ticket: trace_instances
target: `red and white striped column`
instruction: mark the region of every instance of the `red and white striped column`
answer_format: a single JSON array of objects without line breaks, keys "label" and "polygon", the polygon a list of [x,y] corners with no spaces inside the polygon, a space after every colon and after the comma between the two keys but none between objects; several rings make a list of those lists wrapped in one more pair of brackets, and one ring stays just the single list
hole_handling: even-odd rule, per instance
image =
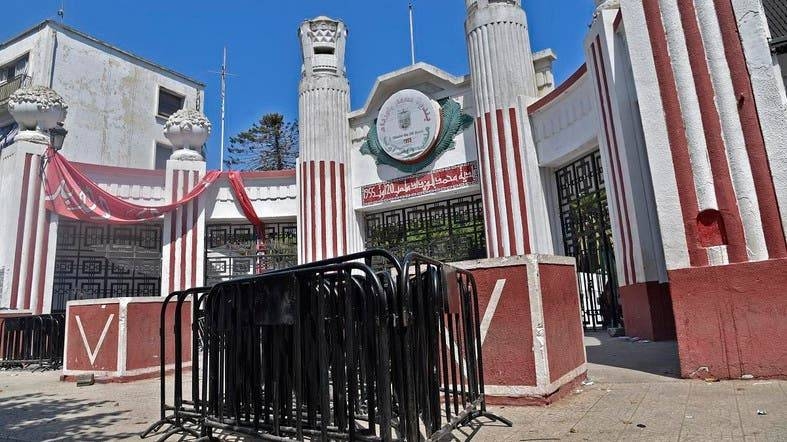
[{"label": "red and white striped column", "polygon": [[49,213],[45,208],[45,198],[41,176],[42,156],[46,146],[25,141],[19,141],[4,149],[2,157],[3,188],[2,205],[7,208],[8,221],[3,223],[4,238],[8,241],[3,252],[3,293],[1,306],[12,309],[28,311],[34,314],[48,313],[51,308],[51,301],[57,226],[56,215]]},{"label": "red and white striped column", "polygon": [[349,159],[350,139],[348,115],[350,109],[349,98],[349,84],[345,75],[344,50],[347,34],[344,24],[326,17],[318,17],[313,20],[304,22],[299,30],[303,53],[303,77],[300,84],[299,105],[300,155],[297,170],[297,180],[299,188],[299,211],[298,224],[299,262],[306,263],[334,257],[361,250],[360,231],[352,211],[349,189]]},{"label": "red and white striped column", "polygon": [[489,257],[501,257],[535,253],[553,253],[553,248],[542,183],[531,133],[526,107],[537,94],[535,75],[525,13],[520,2],[491,2],[487,0],[474,0],[469,2],[466,29],[473,90],[476,101],[477,116],[475,125],[479,154],[485,216],[487,251]]},{"label": "red and white striped column", "polygon": [[[166,215],[164,219],[162,265],[162,294],[203,286],[204,280],[205,246],[204,242],[205,228],[205,207],[204,198],[200,197],[193,200]],[[192,190],[206,174],[206,164],[202,161],[190,161],[168,160],[166,172],[166,191],[171,202],[180,200]]]},{"label": "red and white striped column", "polygon": [[625,29],[636,30],[624,33],[638,90],[640,111],[656,197],[667,270],[787,257],[787,245],[768,153],[764,139],[762,122],[758,114],[735,13],[731,0],[712,0],[700,2],[689,0],[660,0],[624,1],[622,5],[622,19]]}]

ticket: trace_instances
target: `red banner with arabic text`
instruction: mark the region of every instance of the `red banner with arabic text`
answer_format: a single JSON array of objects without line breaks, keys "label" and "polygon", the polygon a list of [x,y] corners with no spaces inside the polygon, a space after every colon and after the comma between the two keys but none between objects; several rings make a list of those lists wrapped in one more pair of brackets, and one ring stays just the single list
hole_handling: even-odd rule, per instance
[{"label": "red banner with arabic text", "polygon": [[478,176],[477,163],[471,162],[420,174],[408,176],[401,178],[362,187],[362,205],[367,205],[422,195],[430,193],[462,187],[478,183]]}]

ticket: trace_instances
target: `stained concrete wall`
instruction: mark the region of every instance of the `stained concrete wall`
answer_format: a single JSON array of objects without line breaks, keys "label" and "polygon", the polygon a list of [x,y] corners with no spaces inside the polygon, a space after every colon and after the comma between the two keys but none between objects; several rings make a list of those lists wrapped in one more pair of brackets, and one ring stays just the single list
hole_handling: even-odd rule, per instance
[{"label": "stained concrete wall", "polygon": [[163,87],[185,97],[184,107],[196,108],[197,98],[202,92],[197,88],[139,65],[128,59],[105,51],[91,42],[60,32],[57,36],[53,88],[61,94],[69,105],[69,115],[65,123],[69,133],[62,151],[70,160],[120,166],[152,169],[155,164],[155,143],[169,144],[163,134],[164,119],[157,116],[159,87]]},{"label": "stained concrete wall", "polygon": [[[48,21],[19,38],[12,40],[0,49],[0,66],[29,52],[28,74],[32,84],[52,87],[64,98],[69,107],[65,126],[69,133],[62,151],[71,161],[146,169],[155,168],[155,143],[170,145],[163,135],[164,118],[157,117],[159,87],[162,87],[184,97],[184,107],[191,108],[203,107],[204,99],[203,85],[74,30]],[[0,111],[0,125],[12,122],[9,112]]]}]

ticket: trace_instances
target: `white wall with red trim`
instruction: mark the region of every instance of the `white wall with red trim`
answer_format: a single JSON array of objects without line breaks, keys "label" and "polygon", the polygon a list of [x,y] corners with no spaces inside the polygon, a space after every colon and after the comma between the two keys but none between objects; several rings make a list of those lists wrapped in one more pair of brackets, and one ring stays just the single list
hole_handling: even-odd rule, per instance
[{"label": "white wall with red trim", "polygon": [[[295,170],[284,170],[286,171],[243,172],[242,176],[247,194],[252,203],[256,213],[265,222],[295,222],[298,212],[297,197],[298,195]],[[214,185],[206,193],[207,204],[206,209],[209,222],[240,221],[247,222],[237,202],[236,197],[224,176],[218,179]]]}]

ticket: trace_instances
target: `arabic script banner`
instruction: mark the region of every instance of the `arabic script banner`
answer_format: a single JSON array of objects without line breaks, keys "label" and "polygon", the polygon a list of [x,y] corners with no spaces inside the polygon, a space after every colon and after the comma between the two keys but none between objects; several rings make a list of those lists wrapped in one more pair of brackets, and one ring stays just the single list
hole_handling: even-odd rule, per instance
[{"label": "arabic script banner", "polygon": [[84,221],[120,224],[136,223],[157,218],[199,197],[220,175],[220,171],[211,171],[186,195],[180,200],[171,204],[159,206],[142,206],[128,202],[105,191],[53,149],[49,149],[45,154],[46,164],[43,179],[47,209],[67,218]]},{"label": "arabic script banner", "polygon": [[477,162],[472,162],[401,178],[385,182],[378,183],[362,187],[362,202],[363,206],[394,200],[422,195],[435,192],[468,186],[479,182]]}]

